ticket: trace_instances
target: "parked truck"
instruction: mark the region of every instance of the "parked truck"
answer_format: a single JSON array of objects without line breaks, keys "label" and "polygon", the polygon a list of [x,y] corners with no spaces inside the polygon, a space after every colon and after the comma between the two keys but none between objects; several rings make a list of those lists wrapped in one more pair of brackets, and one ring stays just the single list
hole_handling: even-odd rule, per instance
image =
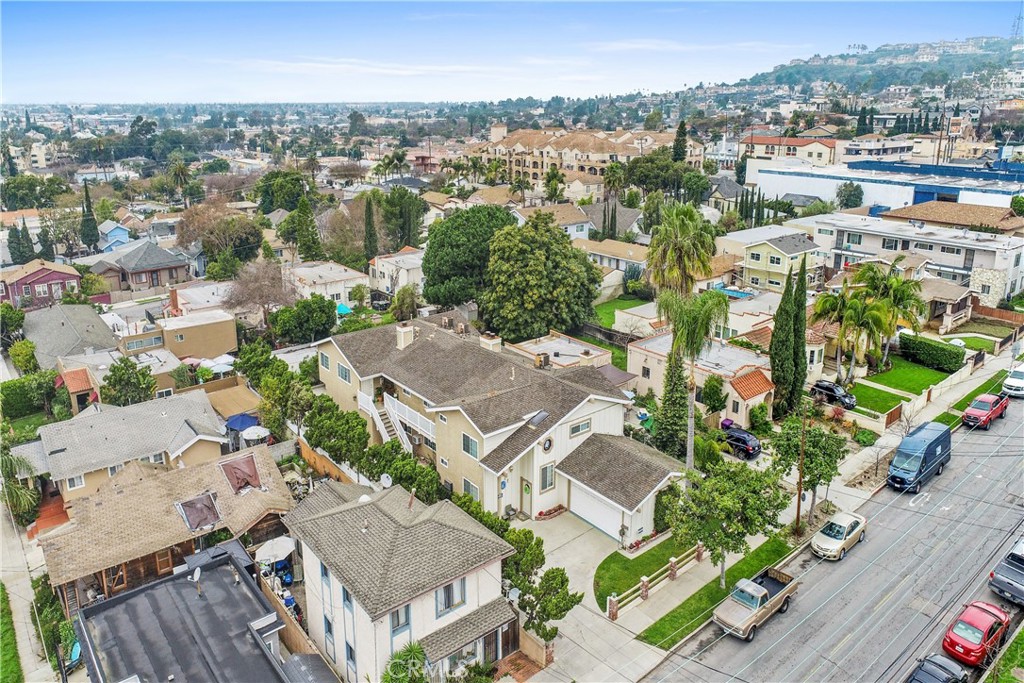
[{"label": "parked truck", "polygon": [[998,394],[983,394],[978,396],[963,413],[962,420],[964,425],[969,428],[980,427],[986,430],[990,428],[992,422],[997,418],[1004,418],[1009,405],[1009,398],[1006,393],[1002,392]]},{"label": "parked truck", "polygon": [[1021,538],[1002,561],[990,572],[988,584],[991,590],[1005,599],[1019,605],[1024,605],[1024,538]]},{"label": "parked truck", "polygon": [[768,567],[752,579],[740,579],[728,598],[715,609],[712,620],[727,633],[750,642],[754,639],[758,628],[777,612],[784,613],[789,609],[791,599],[796,593],[799,584],[788,574],[773,567]]}]

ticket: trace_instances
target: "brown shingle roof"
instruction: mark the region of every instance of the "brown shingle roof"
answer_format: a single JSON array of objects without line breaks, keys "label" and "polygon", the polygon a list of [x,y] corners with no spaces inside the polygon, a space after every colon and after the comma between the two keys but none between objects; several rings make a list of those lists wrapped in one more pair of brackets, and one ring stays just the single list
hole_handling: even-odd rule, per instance
[{"label": "brown shingle roof", "polygon": [[521,208],[515,211],[526,220],[535,214],[543,212],[553,214],[556,224],[560,226],[571,225],[590,222],[588,216],[578,207],[572,204],[556,204],[539,207]]},{"label": "brown shingle roof", "polygon": [[760,369],[755,369],[730,381],[731,385],[738,395],[745,401],[772,390],[776,387]]},{"label": "brown shingle roof", "polygon": [[1024,217],[1018,217],[1012,210],[1007,208],[939,201],[931,201],[892,210],[882,214],[882,218],[898,218],[908,220],[918,220],[939,225],[959,227],[986,226],[1009,232],[1024,229]]},{"label": "brown shingle roof", "polygon": [[719,277],[735,270],[736,264],[742,260],[742,256],[731,254],[718,254],[711,258],[711,272],[707,279]]},{"label": "brown shingle roof", "polygon": [[76,269],[69,265],[65,265],[46,261],[42,259],[35,259],[22,265],[4,272],[2,279],[6,282],[15,282],[39,270],[48,270],[69,275],[79,280],[80,275]]},{"label": "brown shingle roof", "polygon": [[642,245],[624,242],[612,239],[608,239],[600,242],[582,238],[572,240],[573,245],[590,254],[598,254],[638,262],[645,262],[648,257],[648,247]]},{"label": "brown shingle roof", "polygon": [[[765,325],[754,329],[736,337],[745,339],[758,345],[765,350],[769,349],[773,330],[773,326]],[[825,337],[818,331],[808,327],[805,332],[805,340],[806,344],[815,345],[825,344]]]}]

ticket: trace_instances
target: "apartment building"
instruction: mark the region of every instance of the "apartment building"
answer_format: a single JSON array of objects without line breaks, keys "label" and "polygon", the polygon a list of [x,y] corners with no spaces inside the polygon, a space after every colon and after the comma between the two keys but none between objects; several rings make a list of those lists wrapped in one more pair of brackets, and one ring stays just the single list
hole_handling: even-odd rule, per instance
[{"label": "apartment building", "polygon": [[812,288],[820,282],[822,262],[819,253],[821,249],[807,233],[794,227],[789,227],[769,225],[730,233],[716,238],[716,253],[743,258],[734,266],[737,277],[743,286],[780,292],[784,289],[786,275],[791,270],[795,273],[799,270],[802,259],[807,258],[807,287]]},{"label": "apartment building", "polygon": [[381,255],[369,260],[369,281],[371,289],[389,294],[393,294],[402,287],[411,284],[417,288],[417,292],[421,294],[425,279],[422,269],[425,250],[407,246],[396,253]]},{"label": "apartment building", "polygon": [[837,271],[848,265],[876,257],[894,257],[901,254],[927,257],[925,269],[928,273],[967,287],[977,293],[983,305],[994,306],[1002,299],[1009,297],[1024,288],[1024,238],[1011,236],[930,226],[916,222],[912,224],[867,216],[837,213],[789,220],[784,227],[801,230],[821,245],[821,249],[828,254],[828,267]]},{"label": "apartment building", "polygon": [[284,276],[293,283],[300,296],[308,298],[317,293],[338,304],[352,304],[351,290],[359,284],[369,288],[370,280],[367,275],[335,262],[327,261],[314,261],[294,265],[285,269]]},{"label": "apartment building", "polygon": [[748,158],[773,160],[778,159],[782,160],[786,159],[799,160],[815,166],[827,166],[837,163],[837,144],[843,142],[832,139],[809,138],[759,135],[749,135],[740,141],[741,154],[746,154]]},{"label": "apartment building", "polygon": [[[677,475],[678,465],[622,435],[627,398],[593,363],[559,369],[551,353],[541,352],[530,358],[503,348],[501,339],[492,335],[479,336],[467,322],[452,314],[439,314],[409,322],[340,335],[321,341],[317,348],[325,391],[345,410],[358,410],[367,421],[374,442],[397,438],[406,450],[435,464],[445,487],[477,498],[486,510],[501,513],[511,509],[532,516],[561,504],[616,540],[627,544],[652,529],[654,495]],[[580,474],[573,454],[597,436],[610,441],[593,443],[586,455],[590,469]]]},{"label": "apartment building", "polygon": [[128,323],[114,313],[107,313],[102,316],[116,337],[119,350],[128,356],[162,347],[178,358],[214,358],[238,350],[237,327],[234,316],[223,310],[211,309],[180,316],[156,319],[152,322],[145,320]]}]

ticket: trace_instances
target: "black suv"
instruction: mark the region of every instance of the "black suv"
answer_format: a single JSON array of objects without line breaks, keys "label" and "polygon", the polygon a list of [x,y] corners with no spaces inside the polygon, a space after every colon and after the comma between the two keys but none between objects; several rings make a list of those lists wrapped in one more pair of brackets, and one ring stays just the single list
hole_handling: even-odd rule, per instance
[{"label": "black suv", "polygon": [[906,680],[906,683],[966,683],[968,676],[967,672],[956,662],[940,654],[931,654],[921,660],[919,664]]},{"label": "black suv", "polygon": [[822,396],[829,403],[838,403],[846,409],[851,409],[857,406],[856,397],[849,393],[839,385],[833,382],[824,380],[818,380],[812,387],[810,391],[812,397]]},{"label": "black suv", "polygon": [[735,427],[725,430],[726,441],[735,456],[747,460],[753,460],[761,453],[762,449],[760,441],[751,433],[745,430]]}]

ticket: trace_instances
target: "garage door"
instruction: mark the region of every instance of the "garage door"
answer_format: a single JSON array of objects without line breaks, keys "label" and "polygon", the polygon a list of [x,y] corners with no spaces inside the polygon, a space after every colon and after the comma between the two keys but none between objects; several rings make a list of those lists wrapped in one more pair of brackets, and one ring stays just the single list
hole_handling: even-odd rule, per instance
[{"label": "garage door", "polygon": [[606,502],[581,485],[573,482],[571,486],[570,503],[570,511],[616,540],[619,540],[619,532],[621,525],[621,510]]}]

